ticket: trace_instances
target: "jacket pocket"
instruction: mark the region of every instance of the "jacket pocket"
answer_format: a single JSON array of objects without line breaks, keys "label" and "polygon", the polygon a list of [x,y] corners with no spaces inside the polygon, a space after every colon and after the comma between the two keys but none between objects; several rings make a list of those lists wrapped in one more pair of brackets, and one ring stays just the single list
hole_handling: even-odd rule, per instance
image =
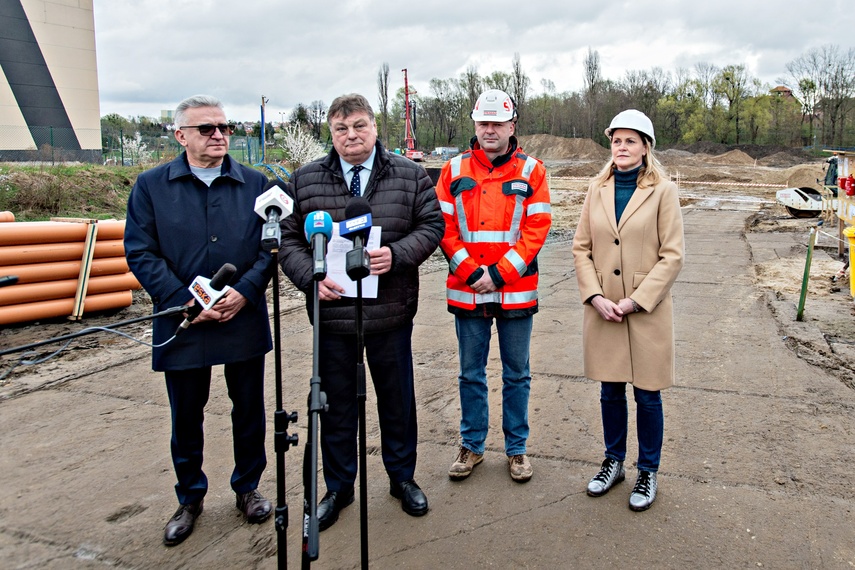
[{"label": "jacket pocket", "polygon": [[449,190],[452,197],[456,197],[463,192],[469,190],[477,188],[478,184],[474,179],[467,177],[461,177],[451,182]]},{"label": "jacket pocket", "polygon": [[648,272],[634,272],[633,277],[632,286],[634,290],[638,288],[646,277]]},{"label": "jacket pocket", "polygon": [[596,270],[596,274],[597,278],[600,288],[602,288],[603,284],[603,275],[601,271],[600,270]]}]

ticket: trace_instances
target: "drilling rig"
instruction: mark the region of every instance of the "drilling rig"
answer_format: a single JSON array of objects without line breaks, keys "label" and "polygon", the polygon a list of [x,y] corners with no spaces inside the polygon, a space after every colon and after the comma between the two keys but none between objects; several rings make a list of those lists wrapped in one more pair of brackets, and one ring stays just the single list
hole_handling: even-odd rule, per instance
[{"label": "drilling rig", "polygon": [[415,102],[411,102],[409,98],[410,94],[415,94],[415,91],[410,91],[408,82],[407,69],[402,69],[404,76],[405,117],[405,156],[410,159],[416,162],[420,162],[424,160],[424,152],[416,149],[415,144],[414,133],[411,118],[414,112]]}]

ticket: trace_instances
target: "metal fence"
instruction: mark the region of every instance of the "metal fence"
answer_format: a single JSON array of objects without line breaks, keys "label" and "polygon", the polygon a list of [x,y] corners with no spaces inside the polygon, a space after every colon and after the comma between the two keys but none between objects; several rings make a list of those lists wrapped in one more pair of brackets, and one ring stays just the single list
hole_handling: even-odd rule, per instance
[{"label": "metal fence", "polygon": [[43,126],[30,127],[22,126],[0,126],[0,160],[5,161],[52,162],[50,163],[73,161],[99,162],[101,154],[99,129],[78,129]]},{"label": "metal fence", "polygon": [[[77,129],[53,127],[25,127],[2,125],[0,129],[0,161],[17,162],[38,162],[43,163],[84,162],[130,166],[140,164],[154,164],[174,158],[183,150],[171,133],[155,135],[142,135],[138,133],[126,133],[119,129]],[[231,136],[230,141],[230,154],[234,159],[247,164],[255,164],[261,160],[260,143],[257,137]]]}]

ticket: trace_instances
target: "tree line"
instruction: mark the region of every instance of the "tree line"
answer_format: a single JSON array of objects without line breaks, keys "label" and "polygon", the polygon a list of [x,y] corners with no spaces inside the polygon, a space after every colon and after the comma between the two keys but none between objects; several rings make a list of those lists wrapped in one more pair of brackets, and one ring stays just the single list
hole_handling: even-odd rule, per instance
[{"label": "tree line", "polygon": [[[546,134],[571,138],[589,138],[606,145],[603,131],[614,114],[628,108],[637,108],[652,118],[659,146],[686,145],[698,142],[768,145],[791,147],[855,147],[855,48],[842,49],[835,44],[812,48],[786,64],[787,76],[777,80],[777,85],[762,84],[742,63],[719,67],[705,62],[667,72],[658,66],[647,70],[629,70],[619,79],[604,79],[598,51],[589,48],[583,61],[583,87],[577,91],[558,92],[553,81],[544,78],[536,87],[524,70],[519,53],[514,54],[509,71],[495,70],[483,76],[476,67],[469,67],[457,77],[430,79],[426,92],[410,93],[410,112],[418,149],[429,151],[439,147],[467,148],[474,131],[469,114],[479,94],[487,88],[498,88],[513,96],[519,112],[517,135]],[[402,84],[392,95],[389,65],[383,62],[377,73],[377,124],[380,139],[388,149],[404,148],[404,89]],[[316,140],[328,146],[327,105],[319,99],[308,104],[298,103],[291,112],[286,123],[300,128]],[[149,118],[127,119],[110,114],[102,119],[102,134],[106,141],[120,133],[140,132],[164,145],[165,124]],[[265,127],[268,142],[274,140],[274,125],[268,123]],[[236,135],[247,134],[239,124]],[[251,136],[260,133],[256,122]]]},{"label": "tree line", "polygon": [[[589,138],[605,144],[604,130],[612,116],[627,108],[638,108],[653,120],[659,145],[689,144],[701,141],[729,144],[751,144],[796,147],[855,147],[855,48],[844,49],[832,44],[810,49],[786,65],[788,76],[778,79],[778,85],[762,84],[742,63],[719,67],[705,62],[668,72],[657,66],[647,70],[629,70],[619,80],[603,78],[599,53],[589,47],[583,63],[583,88],[574,92],[558,92],[553,81],[544,79],[535,87],[523,67],[518,53],[514,55],[509,71],[495,70],[483,76],[476,67],[469,67],[457,77],[430,79],[427,92],[410,94],[412,119],[418,148],[425,150],[447,146],[466,148],[473,133],[470,112],[479,94],[487,88],[499,88],[510,94],[517,103],[519,118],[517,131],[519,135],[544,134],[575,138]],[[390,98],[390,73],[388,63],[382,63],[377,76],[378,96],[377,119],[379,136],[387,148],[404,147],[404,100],[403,85]],[[298,105],[289,117],[323,140],[326,105],[320,100],[308,105]]]}]

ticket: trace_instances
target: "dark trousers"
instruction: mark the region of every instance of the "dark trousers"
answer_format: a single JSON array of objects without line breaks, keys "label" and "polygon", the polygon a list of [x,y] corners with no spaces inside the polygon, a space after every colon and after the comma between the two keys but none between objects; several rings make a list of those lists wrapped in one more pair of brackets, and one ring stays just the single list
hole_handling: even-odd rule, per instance
[{"label": "dark trousers", "polygon": [[[211,378],[211,366],[196,369],[165,371],[166,385],[171,408],[172,428],[171,449],[174,468],[178,481],[175,487],[179,503],[188,504],[197,502],[205,496],[208,486],[207,478],[202,469],[204,440],[203,424],[205,406],[209,398]],[[264,355],[241,362],[224,364],[224,372],[229,396],[233,405],[231,413],[235,467],[231,479],[231,487],[237,493],[242,494],[257,488],[261,475],[267,465],[265,447],[265,416],[263,392],[264,378]]]},{"label": "dark trousers", "polygon": [[[638,443],[638,456],[637,469],[656,473],[659,468],[664,430],[664,416],[660,391],[648,391],[633,386],[634,399],[636,403],[636,423]],[[620,461],[625,461],[628,430],[628,410],[626,394],[626,383],[610,382],[602,382],[600,399],[606,449],[605,456]]]},{"label": "dark trousers", "polygon": [[[376,395],[381,438],[382,459],[390,480],[400,482],[413,479],[416,463],[417,425],[411,343],[412,328],[411,324],[405,327],[386,332],[365,335],[364,342],[367,362]],[[324,481],[328,491],[339,491],[354,486],[358,463],[357,437],[358,433],[357,372],[357,335],[321,334],[319,368],[322,390],[326,393],[329,409],[321,414],[321,444]]]}]

